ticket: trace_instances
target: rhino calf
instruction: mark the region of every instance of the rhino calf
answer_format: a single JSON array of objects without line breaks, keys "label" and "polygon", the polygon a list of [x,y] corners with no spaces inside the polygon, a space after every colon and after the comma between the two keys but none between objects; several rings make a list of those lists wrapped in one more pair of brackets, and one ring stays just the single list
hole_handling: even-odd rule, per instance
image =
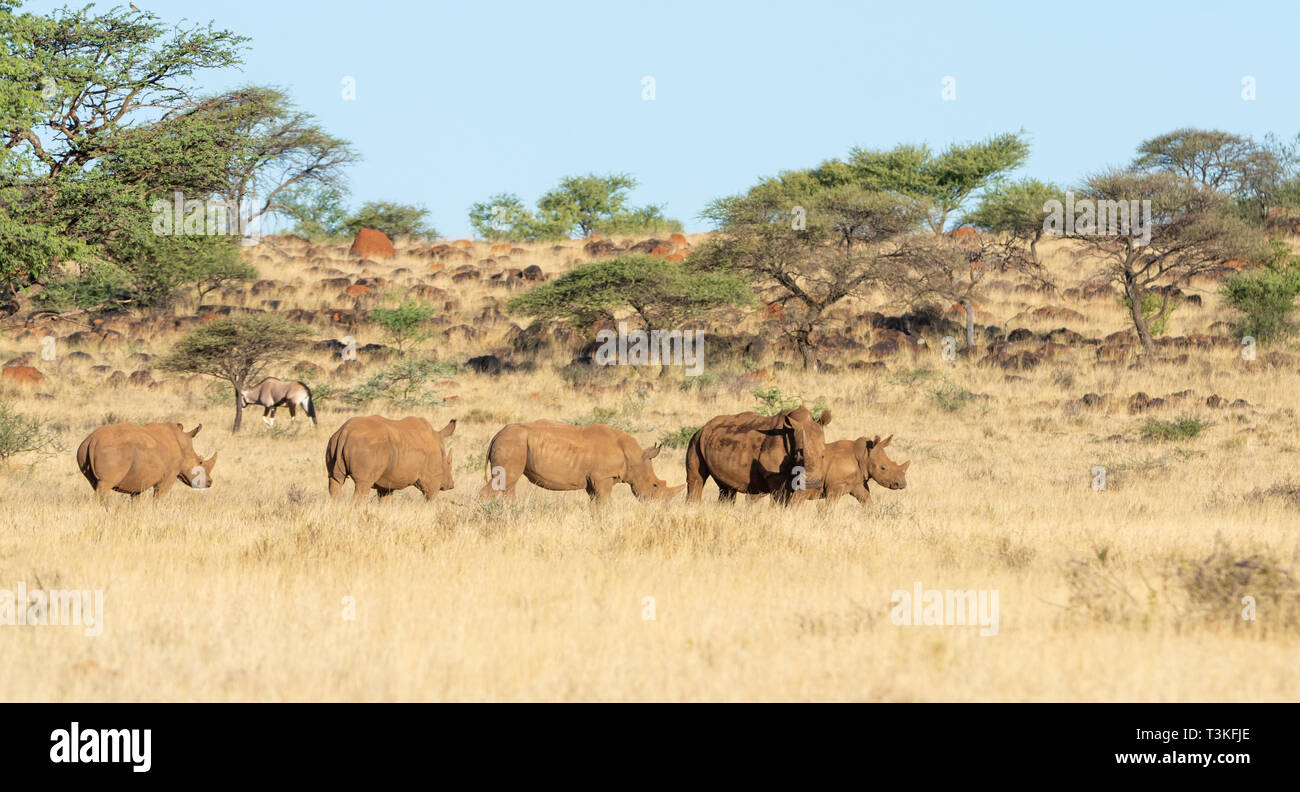
[{"label": "rhino calf", "polygon": [[153,488],[155,498],[164,497],[178,479],[193,489],[206,489],[212,485],[212,470],[215,463],[216,453],[204,462],[194,451],[192,440],[200,431],[202,424],[186,433],[180,423],[152,423],[147,425],[114,424],[97,428],[81,442],[76,454],[78,467],[101,499],[111,491],[121,492],[135,498],[148,489]]},{"label": "rhino calf", "polygon": [[451,420],[442,430],[435,432],[426,418],[412,417],[395,420],[378,415],[350,418],[328,439],[325,459],[330,497],[337,498],[347,477],[352,477],[354,484],[353,502],[362,501],[374,488],[381,499],[400,489],[414,485],[429,501],[440,491],[453,489],[452,454],[445,449],[447,439],[455,432],[456,420]]},{"label": "rhino calf", "polygon": [[643,450],[630,434],[604,425],[575,426],[550,420],[537,420],[527,423],[509,424],[500,430],[490,442],[486,462],[488,481],[480,492],[481,496],[514,495],[517,482],[521,475],[539,487],[554,491],[585,490],[594,501],[606,501],[615,483],[628,483],[636,497],[643,499],[668,499],[683,487],[670,487],[655,474],[651,461],[660,452],[660,446]]},{"label": "rhino calf", "polygon": [[872,440],[860,436],[857,440],[840,440],[826,445],[826,473],[822,495],[822,499],[835,500],[846,494],[851,494],[863,505],[871,504],[869,481],[875,481],[880,485],[890,489],[902,489],[906,487],[906,473],[911,461],[899,465],[890,460],[883,450],[892,440],[892,435],[882,441],[878,435]]}]

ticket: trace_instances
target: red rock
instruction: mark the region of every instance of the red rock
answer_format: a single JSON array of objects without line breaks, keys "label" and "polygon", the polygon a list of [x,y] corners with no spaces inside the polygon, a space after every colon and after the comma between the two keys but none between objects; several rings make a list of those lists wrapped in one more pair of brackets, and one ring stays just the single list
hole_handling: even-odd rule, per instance
[{"label": "red rock", "polygon": [[34,386],[42,382],[44,378],[44,374],[35,368],[30,366],[8,366],[0,370],[0,379],[8,380],[20,385],[27,385]]},{"label": "red rock", "polygon": [[361,228],[358,232],[350,249],[350,254],[364,258],[391,258],[395,253],[392,243],[384,233],[374,229]]}]

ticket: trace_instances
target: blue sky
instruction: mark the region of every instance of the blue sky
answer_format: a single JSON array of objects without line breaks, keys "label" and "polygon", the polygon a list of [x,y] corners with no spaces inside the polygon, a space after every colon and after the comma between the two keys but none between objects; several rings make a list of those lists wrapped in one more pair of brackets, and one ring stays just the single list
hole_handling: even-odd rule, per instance
[{"label": "blue sky", "polygon": [[[1023,174],[1070,184],[1099,168],[1128,161],[1140,140],[1182,126],[1212,127],[1261,137],[1270,131],[1289,138],[1300,132],[1299,5],[1160,3],[756,2],[345,2],[136,0],[168,21],[209,20],[253,38],[243,70],[203,76],[203,87],[214,91],[246,83],[282,86],[333,133],[352,140],[365,158],[350,171],[353,205],[377,199],[423,204],[444,236],[467,236],[469,204],[499,192],[516,192],[529,204],[566,174],[624,171],[640,180],[633,203],[661,203],[691,231],[707,228],[696,216],[711,199],[745,189],[760,177],[845,155],[852,146],[888,147],[905,141],[937,146],[1024,129],[1033,147]],[[356,78],[356,101],[342,100],[342,79]],[[955,78],[956,99],[942,99],[943,78]],[[1254,78],[1256,99],[1243,100],[1243,77]],[[654,100],[643,100],[643,78],[654,78]],[[38,2],[23,9],[41,13],[62,3]]]}]

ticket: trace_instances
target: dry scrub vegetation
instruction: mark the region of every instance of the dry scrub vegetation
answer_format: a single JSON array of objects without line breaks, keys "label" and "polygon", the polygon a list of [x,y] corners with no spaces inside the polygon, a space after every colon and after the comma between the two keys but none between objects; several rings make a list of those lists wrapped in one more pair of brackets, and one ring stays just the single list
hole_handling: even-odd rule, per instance
[{"label": "dry scrub vegetation", "polygon": [[[446,405],[404,410],[376,402],[360,412],[425,414],[436,427],[455,416],[456,487],[428,504],[412,489],[358,508],[328,501],[323,458],[326,438],[355,409],[328,395],[384,367],[361,352],[361,370],[336,375],[337,353],[311,351],[298,374],[321,394],[319,430],[281,413],[274,429],[247,415],[244,432],[230,436],[231,396],[206,380],[154,373],[155,387],[107,386],[111,370],[144,370],[180,336],[176,330],[125,331],[121,341],[83,346],[87,359],[39,360],[41,328],[8,330],[0,340],[4,360],[25,354],[47,377],[35,387],[4,385],[11,407],[54,426],[64,452],[11,458],[0,475],[0,586],[104,589],[105,629],[93,639],[74,628],[0,628],[7,671],[0,678],[2,700],[1071,700],[1300,700],[1300,631],[1296,396],[1300,365],[1287,349],[1264,349],[1248,364],[1234,345],[1169,350],[1188,357],[1131,368],[1131,359],[1099,363],[1093,346],[1073,345],[1027,371],[939,358],[937,336],[915,355],[905,349],[872,368],[847,369],[862,353],[846,352],[829,373],[707,356],[705,375],[686,388],[679,372],[620,369],[577,377],[556,372],[574,352],[543,350],[534,369],[492,376],[465,371],[435,384]],[[892,458],[912,462],[905,491],[874,490],[875,507],[863,510],[852,499],[785,510],[763,503],[706,503],[641,504],[620,486],[610,507],[593,510],[583,493],[550,493],[522,483],[515,503],[479,501],[485,445],[502,423],[539,418],[602,420],[633,432],[643,446],[719,414],[755,408],[754,389],[772,387],[833,408],[827,439],[893,434]],[[510,293],[502,285],[429,274],[431,259],[408,247],[388,262],[357,264],[339,250],[274,239],[249,252],[275,294],[228,293],[221,301],[256,308],[262,299],[280,299],[279,310],[353,307],[315,285],[330,272],[388,279],[361,307],[374,307],[423,283],[450,291],[440,334],[420,348],[453,363],[505,346],[513,321],[491,310]],[[220,449],[213,489],[97,505],[73,461],[75,445],[93,428],[108,421],[204,423],[195,445],[202,456]],[[1118,301],[995,289],[979,304],[980,322],[1045,331],[1064,326],[1092,338],[1129,326]],[[971,627],[900,627],[890,623],[891,594],[920,581],[926,589],[997,589],[1000,631],[984,638]],[[1204,306],[1184,305],[1171,318],[1168,335],[1228,334],[1213,282],[1196,282]],[[577,242],[564,249],[539,244],[484,269],[536,265],[553,274],[583,255]],[[322,314],[313,337],[385,343],[373,326],[341,327]],[[1083,278],[1082,265],[1057,248],[1047,264],[1063,288]],[[655,468],[672,485],[684,481],[682,448],[661,453]],[[1046,304],[1078,311],[1083,319],[1011,319]],[[1131,395],[1167,398],[1165,405],[1131,411]],[[761,310],[730,324],[763,333]],[[847,333],[869,344],[871,329],[846,322]],[[1257,619],[1242,620],[1243,597],[1255,597]],[[1093,489],[1095,466],[1106,467],[1106,489]],[[1079,402],[1086,392],[1110,397],[1092,406]],[[1208,407],[1211,395],[1244,405]],[[1168,429],[1186,417],[1195,430]]]}]

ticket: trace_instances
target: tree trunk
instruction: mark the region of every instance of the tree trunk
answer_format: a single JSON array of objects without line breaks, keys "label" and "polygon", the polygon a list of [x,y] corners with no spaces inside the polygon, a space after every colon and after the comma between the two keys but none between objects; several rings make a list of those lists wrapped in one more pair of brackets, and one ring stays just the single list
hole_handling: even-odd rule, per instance
[{"label": "tree trunk", "polygon": [[965,311],[965,319],[966,343],[969,348],[975,346],[974,321],[974,314],[973,307],[969,299],[962,298],[959,303]]},{"label": "tree trunk", "polygon": [[1154,341],[1143,313],[1142,306],[1144,294],[1142,290],[1134,279],[1128,278],[1125,283],[1125,290],[1130,302],[1131,317],[1140,340],[1147,354],[1152,354],[1154,350]]},{"label": "tree trunk", "polygon": [[236,409],[235,416],[232,428],[232,434],[236,433],[240,430],[242,423],[242,413],[243,409],[241,395],[242,383],[232,383],[235,391],[235,405]]}]

